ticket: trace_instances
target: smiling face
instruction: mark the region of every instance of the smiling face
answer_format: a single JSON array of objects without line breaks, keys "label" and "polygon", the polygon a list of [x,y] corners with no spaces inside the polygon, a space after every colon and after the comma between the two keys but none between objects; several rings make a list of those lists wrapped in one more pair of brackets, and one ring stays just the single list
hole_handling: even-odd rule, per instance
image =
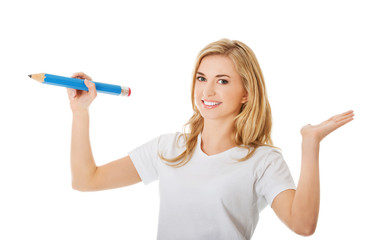
[{"label": "smiling face", "polygon": [[236,70],[232,61],[229,57],[222,55],[210,55],[203,58],[198,68],[196,75],[196,79],[194,91],[195,99],[195,103],[201,114],[204,119],[210,119],[212,120],[219,119],[223,120],[228,119],[232,121],[239,113],[242,105],[247,101],[247,94],[243,86],[241,77]]}]

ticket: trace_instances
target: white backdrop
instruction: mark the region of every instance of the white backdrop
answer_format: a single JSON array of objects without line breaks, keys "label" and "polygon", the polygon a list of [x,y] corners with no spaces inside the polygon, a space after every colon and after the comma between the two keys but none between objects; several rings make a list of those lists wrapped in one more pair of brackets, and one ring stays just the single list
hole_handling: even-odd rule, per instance
[{"label": "white backdrop", "polygon": [[[300,167],[301,145],[300,128],[307,123],[316,124],[335,114],[351,109],[355,111],[355,120],[327,137],[321,144],[320,162],[321,178],[321,207],[317,231],[308,239],[367,239],[367,155],[364,150],[367,146],[368,120],[366,91],[368,42],[367,31],[368,16],[364,1],[233,1],[148,1],[77,1],[0,1],[0,24],[1,28],[0,49],[1,93],[0,144],[0,239],[155,239],[157,231],[159,198],[157,182],[145,186],[141,183],[121,189],[88,193],[72,190],[69,157],[72,117],[65,88],[42,85],[28,78],[28,74],[43,72],[70,77],[74,72],[84,71],[97,81],[132,87],[132,95],[128,99],[100,93],[90,108],[91,122],[91,140],[95,161],[100,165],[124,156],[132,149],[163,133],[179,131],[191,115],[190,90],[190,78],[196,55],[206,44],[224,37],[243,41],[255,51],[264,74],[274,119],[273,140],[282,150],[294,178],[298,182]],[[253,239],[305,239],[288,230],[268,206],[261,214]]]}]

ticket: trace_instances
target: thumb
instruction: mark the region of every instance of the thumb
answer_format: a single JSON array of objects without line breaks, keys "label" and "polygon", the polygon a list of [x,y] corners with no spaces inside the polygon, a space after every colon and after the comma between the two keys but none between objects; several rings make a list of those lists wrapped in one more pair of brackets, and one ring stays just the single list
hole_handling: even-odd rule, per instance
[{"label": "thumb", "polygon": [[68,88],[67,89],[68,95],[72,98],[74,98],[76,95],[76,91],[77,93],[76,89]]},{"label": "thumb", "polygon": [[96,88],[94,83],[93,82],[86,79],[85,78],[84,82],[88,89],[88,93],[89,92],[95,95],[97,94],[96,92]]}]

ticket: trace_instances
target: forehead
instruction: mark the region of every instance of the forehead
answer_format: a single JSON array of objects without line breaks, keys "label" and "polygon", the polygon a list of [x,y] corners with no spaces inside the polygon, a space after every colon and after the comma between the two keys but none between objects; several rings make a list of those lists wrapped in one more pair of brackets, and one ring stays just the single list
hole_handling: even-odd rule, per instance
[{"label": "forehead", "polygon": [[211,55],[203,58],[198,68],[198,71],[203,73],[206,74],[217,74],[219,73],[224,74],[228,74],[232,75],[237,74],[237,72],[234,65],[232,60],[228,57],[223,55]]}]

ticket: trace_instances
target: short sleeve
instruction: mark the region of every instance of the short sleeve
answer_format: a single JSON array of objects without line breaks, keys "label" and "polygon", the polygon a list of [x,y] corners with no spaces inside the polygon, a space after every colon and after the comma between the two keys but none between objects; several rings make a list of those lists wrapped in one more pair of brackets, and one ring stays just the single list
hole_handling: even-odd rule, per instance
[{"label": "short sleeve", "polygon": [[145,185],[146,185],[158,179],[159,176],[158,171],[158,149],[159,137],[156,138],[133,150],[128,153],[140,177]]},{"label": "short sleeve", "polygon": [[258,197],[264,197],[266,201],[269,205],[272,205],[273,199],[281,192],[288,189],[296,189],[295,184],[289,169],[281,153],[275,149],[272,149],[264,160],[264,161],[260,168],[257,172],[257,177],[258,177],[255,188],[257,193]]}]

